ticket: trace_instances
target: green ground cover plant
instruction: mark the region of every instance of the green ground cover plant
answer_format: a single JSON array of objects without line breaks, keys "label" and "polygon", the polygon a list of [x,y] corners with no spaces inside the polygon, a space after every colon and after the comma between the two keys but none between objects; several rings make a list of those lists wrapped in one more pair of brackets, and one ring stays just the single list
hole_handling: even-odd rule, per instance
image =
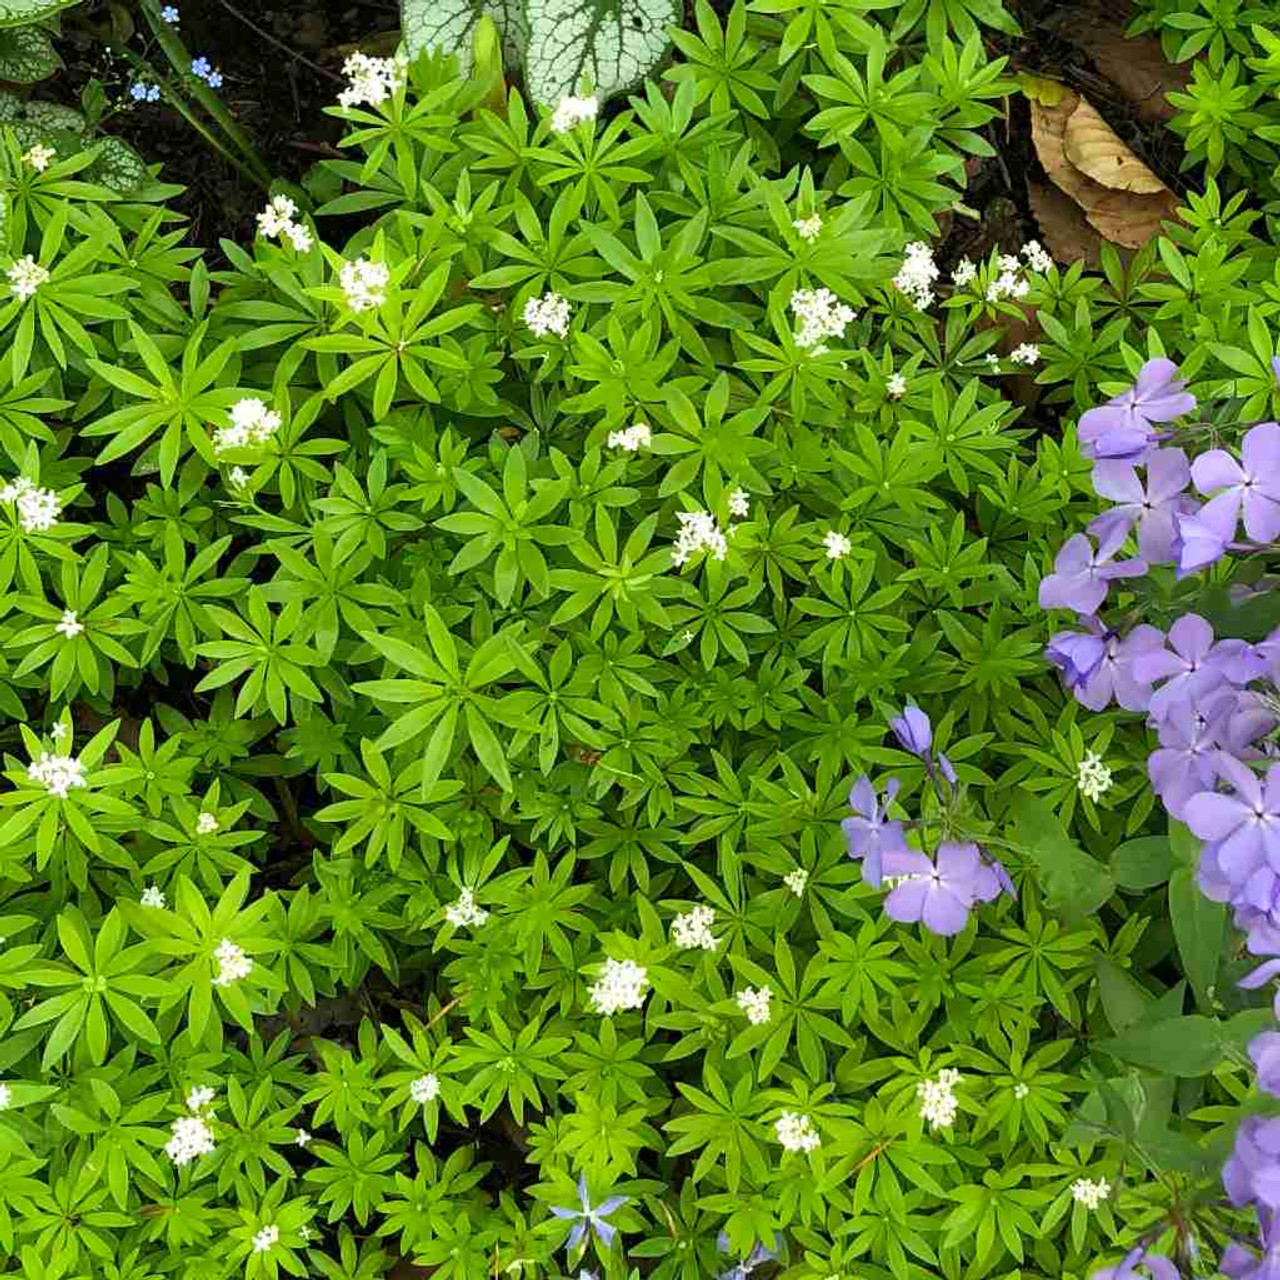
[{"label": "green ground cover plant", "polygon": [[[1280,529],[1277,327],[1276,46],[1266,12],[1182,3],[1143,7],[1137,25],[1178,31],[1167,57],[1198,61],[1168,132],[1188,158],[1179,216],[1141,251],[1061,264],[1036,240],[949,262],[937,248],[1020,91],[991,37],[1020,29],[999,3],[700,2],[650,58],[600,84],[603,45],[564,68],[536,43],[592,7],[467,8],[430,30],[406,3],[404,49],[347,59],[342,148],[299,184],[270,183],[252,242],[191,245],[158,165],[114,173],[110,141],[0,127],[0,738],[0,1257],[29,1280],[312,1276],[654,1280],[1067,1280],[1226,1275],[1274,1280],[1273,1101],[1272,908],[1269,765],[1276,712],[1269,564]],[[184,45],[177,8],[142,5],[169,68],[138,69],[131,102],[217,95],[223,71]],[[212,112],[195,118],[229,155],[243,144]],[[1227,649],[1182,644],[1193,616]]]}]

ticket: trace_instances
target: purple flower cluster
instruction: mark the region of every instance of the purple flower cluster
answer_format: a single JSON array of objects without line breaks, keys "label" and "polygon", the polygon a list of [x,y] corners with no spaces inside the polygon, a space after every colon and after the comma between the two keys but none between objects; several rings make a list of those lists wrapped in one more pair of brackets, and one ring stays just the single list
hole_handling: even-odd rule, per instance
[{"label": "purple flower cluster", "polygon": [[[900,923],[921,923],[934,934],[949,936],[962,931],[975,905],[996,899],[1003,892],[1016,893],[1012,882],[1004,868],[973,843],[942,840],[933,859],[908,845],[902,822],[888,818],[888,811],[899,791],[898,779],[889,778],[882,798],[876,793],[868,777],[861,776],[849,793],[853,816],[842,821],[849,857],[861,862],[864,881],[873,887],[892,886],[884,904],[886,915]],[[930,781],[946,804],[956,798],[958,781],[955,770],[945,754],[933,752],[931,720],[919,707],[911,704],[889,725],[902,747],[923,761]]]},{"label": "purple flower cluster", "polygon": [[[1188,612],[1164,631],[1144,623],[1123,636],[1097,616],[1115,580],[1142,576],[1152,564],[1173,564],[1179,578],[1215,562],[1232,549],[1253,549],[1280,539],[1280,424],[1256,423],[1243,435],[1238,456],[1218,447],[1190,461],[1180,447],[1162,447],[1177,434],[1168,424],[1196,407],[1170,360],[1148,361],[1131,390],[1081,417],[1079,436],[1094,464],[1094,488],[1117,504],[1088,526],[1098,545],[1079,534],[1066,542],[1039,591],[1042,607],[1071,609],[1081,616],[1083,629],[1054,634],[1045,653],[1080,703],[1096,711],[1112,704],[1144,714],[1160,739],[1147,764],[1152,785],[1168,812],[1204,841],[1197,880],[1208,898],[1230,904],[1252,954],[1268,958],[1241,985],[1256,988],[1280,975],[1280,768],[1268,739],[1280,725],[1275,689],[1280,683],[1280,628],[1259,645],[1217,636],[1206,619]],[[1231,1244],[1222,1257],[1221,1270],[1233,1280],[1280,1280],[1280,1118],[1251,1117],[1242,1123],[1222,1179],[1232,1204],[1257,1208],[1261,1229],[1258,1247]],[[1266,1032],[1248,1046],[1262,1090],[1280,1097],[1280,1032]],[[1095,1273],[1093,1280],[1130,1280],[1142,1265],[1158,1280],[1176,1280],[1173,1263],[1139,1246],[1117,1266]],[[1139,559],[1116,559],[1130,534],[1135,532]],[[1205,500],[1202,505],[1187,492],[1189,485]],[[1236,541],[1242,520],[1247,541]],[[1271,362],[1280,380],[1280,356]]]}]

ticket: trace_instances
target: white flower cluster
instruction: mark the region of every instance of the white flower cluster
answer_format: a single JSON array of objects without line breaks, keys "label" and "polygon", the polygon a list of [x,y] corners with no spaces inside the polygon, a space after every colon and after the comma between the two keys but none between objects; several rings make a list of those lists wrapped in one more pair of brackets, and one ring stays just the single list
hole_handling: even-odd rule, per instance
[{"label": "white flower cluster", "polygon": [[845,535],[835,530],[829,530],[824,536],[823,541],[828,558],[834,560],[842,559],[852,551],[852,541]]},{"label": "white flower cluster", "polygon": [[904,261],[893,283],[903,293],[911,299],[917,310],[924,311],[934,300],[933,287],[940,274],[930,247],[926,242],[918,241],[906,245]]},{"label": "white flower cluster", "polygon": [[294,1140],[296,1146],[304,1149],[309,1145],[312,1140],[312,1136],[310,1132],[304,1128],[298,1128]]},{"label": "white flower cluster", "polygon": [[55,631],[68,639],[72,639],[84,632],[86,626],[79,621],[76,611],[70,610],[64,610],[59,622],[55,626]]},{"label": "white flower cluster", "polygon": [[746,517],[749,513],[750,499],[748,494],[740,488],[736,488],[729,493],[727,500],[730,515],[740,518]]},{"label": "white flower cluster", "polygon": [[265,1226],[254,1235],[252,1243],[254,1253],[264,1253],[268,1251],[278,1243],[280,1236],[279,1227],[273,1224]]},{"label": "white flower cluster", "polygon": [[10,1105],[12,1100],[12,1092],[10,1086],[6,1083],[0,1083],[0,1111],[7,1109]]},{"label": "white flower cluster", "polygon": [[231,425],[216,429],[213,442],[216,451],[232,448],[257,447],[270,439],[283,423],[280,413],[269,408],[260,397],[247,397],[239,400],[230,408]]},{"label": "white flower cluster", "polygon": [[800,289],[793,291],[790,301],[791,309],[800,321],[800,327],[795,336],[796,345],[816,355],[826,353],[825,338],[841,339],[847,326],[853,321],[855,314],[851,307],[843,303],[826,287],[814,290]]},{"label": "white flower cluster", "polygon": [[724,560],[727,553],[727,542],[714,517],[706,511],[677,512],[677,517],[681,525],[673,552],[673,563],[677,566],[682,566],[699,551],[708,550],[715,560]]},{"label": "white flower cluster", "polygon": [[906,393],[907,387],[907,382],[904,376],[899,373],[895,373],[887,380],[886,389],[889,396],[895,399],[899,399]]},{"label": "white flower cluster", "polygon": [[954,1089],[961,1079],[961,1072],[951,1068],[943,1068],[936,1079],[918,1082],[916,1092],[921,1101],[919,1115],[935,1128],[948,1128],[953,1124],[958,1108],[958,1101],[955,1096]]},{"label": "white flower cluster", "polygon": [[812,243],[819,235],[823,224],[819,214],[816,213],[806,218],[793,220],[792,226],[798,235],[807,242]]},{"label": "white flower cluster", "polygon": [[1023,1082],[1019,1082],[1015,1084],[1013,1091],[1015,1099],[1019,1100],[1023,1100],[1029,1095],[1030,1091],[1029,1087]]},{"label": "white flower cluster", "polygon": [[22,258],[15,260],[6,273],[14,294],[21,300],[25,301],[34,295],[38,288],[49,280],[50,274],[47,268],[37,262],[33,256],[29,254]]},{"label": "white flower cluster", "polygon": [[1111,788],[1113,779],[1111,770],[1104,765],[1100,756],[1091,751],[1087,753],[1078,766],[1078,788],[1085,797],[1095,802]]},{"label": "white flower cluster", "polygon": [[807,884],[809,873],[805,868],[798,868],[784,876],[784,883],[797,898],[802,895]]},{"label": "white flower cluster", "polygon": [[1009,354],[1010,361],[1016,364],[1031,366],[1037,363],[1040,357],[1040,350],[1038,345],[1033,343],[1022,343]]},{"label": "white flower cluster", "polygon": [[217,818],[213,813],[202,811],[198,816],[196,822],[196,834],[201,835],[207,835],[215,833],[219,830],[220,825]]},{"label": "white flower cluster", "polygon": [[479,908],[476,904],[473,890],[464,887],[457,903],[447,908],[445,912],[446,920],[457,929],[465,926],[478,927],[484,924],[488,919],[490,914],[487,910]]},{"label": "white flower cluster", "polygon": [[778,1140],[788,1152],[811,1152],[820,1145],[820,1137],[808,1116],[785,1111],[775,1123],[775,1133]]},{"label": "white flower cluster", "polygon": [[287,195],[280,194],[273,197],[264,210],[256,215],[258,230],[269,239],[284,237],[300,252],[305,252],[312,247],[313,237],[306,225],[293,219],[298,207]]},{"label": "white flower cluster", "polygon": [[523,320],[537,338],[543,338],[550,332],[561,338],[567,335],[571,314],[570,305],[564,297],[554,291],[550,291],[540,298],[531,297],[526,301],[523,311]]},{"label": "white flower cluster", "polygon": [[551,129],[558,134],[563,134],[580,124],[597,118],[600,104],[596,96],[581,97],[569,96],[562,97],[551,118]]},{"label": "white flower cluster", "polygon": [[[1022,272],[1028,270],[1043,274],[1053,266],[1053,259],[1038,242],[1033,240],[1023,246],[1021,253],[1025,263],[1013,254],[1002,254],[998,259],[1000,274],[987,288],[986,297],[988,301],[997,301],[1005,297],[1022,298],[1029,292],[1030,283]],[[963,282],[959,278],[959,269],[955,278],[957,284],[968,282],[977,271],[971,271]],[[961,266],[965,266],[968,260],[963,260]]]},{"label": "white flower cluster", "polygon": [[410,1096],[415,1103],[422,1105],[434,1100],[440,1095],[440,1082],[438,1076],[433,1072],[417,1078],[410,1083]]},{"label": "white flower cluster", "polygon": [[26,477],[20,475],[0,488],[0,502],[16,504],[18,519],[25,532],[45,532],[52,528],[57,522],[62,510],[61,500],[55,491],[38,487]]},{"label": "white flower cluster", "polygon": [[1026,258],[1030,269],[1041,274],[1046,273],[1053,265],[1053,260],[1050,254],[1046,252],[1038,241],[1033,240],[1026,243],[1021,250],[1022,255]]},{"label": "white flower cluster", "polygon": [[620,448],[628,452],[638,452],[640,448],[649,446],[652,441],[652,433],[650,427],[644,423],[637,423],[620,431],[610,432],[607,442],[609,448]]},{"label": "white flower cluster", "polygon": [[22,157],[23,162],[29,165],[35,171],[41,173],[45,171],[56,156],[56,150],[41,143],[36,143]]},{"label": "white flower cluster", "polygon": [[1071,1189],[1073,1198],[1090,1210],[1094,1210],[1109,1197],[1112,1188],[1106,1178],[1095,1181],[1081,1178],[1076,1180],[1072,1185]]},{"label": "white flower cluster", "polygon": [[354,261],[344,263],[339,276],[339,282],[348,306],[352,311],[359,312],[378,308],[386,302],[385,290],[390,278],[390,272],[386,263],[369,261],[361,257]]},{"label": "white flower cluster", "polygon": [[977,267],[969,258],[963,257],[957,265],[952,275],[952,282],[955,287],[963,287],[973,281],[977,275]]},{"label": "white flower cluster", "polygon": [[762,1025],[770,1021],[771,1015],[770,1004],[773,992],[767,986],[758,988],[746,988],[737,993],[736,1000],[751,1025]]},{"label": "white flower cluster", "polygon": [[84,767],[79,758],[67,755],[54,754],[42,751],[38,759],[28,766],[28,777],[34,782],[44,786],[54,797],[65,798],[73,789],[87,786]]},{"label": "white flower cluster", "polygon": [[401,57],[385,58],[372,57],[358,52],[347,57],[343,67],[343,73],[350,83],[339,95],[338,100],[341,106],[380,105],[393,95],[405,82],[407,77],[407,60]]},{"label": "white flower cluster", "polygon": [[180,1117],[172,1122],[170,1139],[165,1146],[165,1152],[176,1165],[183,1166],[203,1155],[212,1153],[215,1148],[215,1141],[209,1123],[212,1117],[213,1090],[207,1087],[192,1088],[185,1102],[191,1114]]},{"label": "white flower cluster", "polygon": [[711,931],[715,916],[714,908],[704,905],[697,905],[687,912],[676,916],[672,925],[672,936],[676,946],[684,950],[699,949],[714,951],[718,945],[718,940]]},{"label": "white flower cluster", "polygon": [[214,986],[225,987],[248,976],[252,969],[253,961],[241,948],[229,940],[223,939],[214,954],[219,966],[213,978]]},{"label": "white flower cluster", "polygon": [[140,904],[147,907],[165,908],[166,904],[166,897],[163,891],[157,885],[146,886],[140,897]]},{"label": "white flower cluster", "polygon": [[605,1015],[610,1015],[623,1010],[638,1008],[643,1004],[648,984],[647,970],[630,960],[619,961],[606,958],[602,975],[590,990],[590,1002],[595,1011]]}]

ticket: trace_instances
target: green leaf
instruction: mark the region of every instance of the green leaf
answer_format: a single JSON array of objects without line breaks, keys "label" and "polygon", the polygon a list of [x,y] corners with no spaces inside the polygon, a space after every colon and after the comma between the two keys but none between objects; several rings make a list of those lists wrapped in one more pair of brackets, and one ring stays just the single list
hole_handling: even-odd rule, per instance
[{"label": "green leaf", "polygon": [[0,28],[21,26],[41,21],[79,2],[79,0],[0,0]]},{"label": "green leaf", "polygon": [[1273,1023],[1272,1011],[1268,1008],[1245,1011],[1226,1021],[1195,1015],[1174,1017],[1135,1027],[1116,1037],[1098,1042],[1097,1051],[1176,1077],[1191,1078],[1206,1074],[1228,1057],[1243,1063],[1246,1042]]},{"label": "green leaf", "polygon": [[514,64],[521,59],[529,35],[521,0],[401,0],[401,27],[407,51],[412,59],[427,51],[457,55],[461,75],[470,76],[474,61],[474,38],[477,25],[482,17],[489,16],[495,23],[501,36],[506,60]]},{"label": "green leaf", "polygon": [[636,84],[661,60],[669,45],[668,29],[681,23],[681,7],[672,0],[526,0],[530,32],[525,58],[526,84],[534,99],[545,104],[554,104],[567,95],[580,93],[585,78],[589,90],[604,98]]},{"label": "green leaf", "polygon": [[1051,808],[1044,801],[1027,794],[1015,796],[1012,806],[1018,847],[1036,866],[1049,908],[1068,922],[1084,920],[1110,898],[1115,890],[1115,883],[1108,869],[1084,852],[1070,839]]},{"label": "green leaf", "polygon": [[1131,840],[1114,849],[1111,860],[1112,874],[1119,888],[1135,891],[1145,891],[1167,882],[1174,867],[1174,854],[1169,838],[1155,836]]},{"label": "green leaf", "polygon": [[51,76],[63,65],[47,33],[38,27],[18,26],[0,30],[0,79],[14,83],[33,83]]},{"label": "green leaf", "polygon": [[1183,968],[1200,1006],[1205,1009],[1212,1009],[1212,991],[1217,978],[1225,943],[1227,919],[1225,905],[1208,899],[1200,889],[1190,868],[1184,866],[1175,869],[1169,883],[1168,893],[1170,914]]}]

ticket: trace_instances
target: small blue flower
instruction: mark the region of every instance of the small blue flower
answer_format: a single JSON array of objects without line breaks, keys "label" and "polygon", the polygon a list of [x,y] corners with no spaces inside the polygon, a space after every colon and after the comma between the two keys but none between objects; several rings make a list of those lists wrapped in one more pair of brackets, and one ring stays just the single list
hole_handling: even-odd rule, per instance
[{"label": "small blue flower", "polygon": [[133,100],[139,102],[153,102],[158,100],[160,96],[160,89],[158,84],[150,84],[140,81],[130,85],[129,94]]},{"label": "small blue flower", "polygon": [[212,88],[218,88],[222,86],[223,80],[222,74],[219,71],[215,70],[208,75],[207,80],[208,85]]},{"label": "small blue flower", "polygon": [[160,16],[165,22],[175,26],[179,24],[180,17],[178,8],[174,5],[166,5],[161,10]]},{"label": "small blue flower", "polygon": [[203,79],[207,77],[212,69],[208,59],[202,56],[193,60],[190,69],[192,74],[199,78]]},{"label": "small blue flower", "polygon": [[574,1209],[551,1206],[551,1213],[561,1219],[577,1219],[566,1243],[571,1252],[581,1243],[589,1231],[594,1231],[602,1244],[607,1248],[612,1245],[617,1229],[605,1220],[607,1216],[629,1201],[627,1196],[610,1196],[596,1206],[590,1204],[585,1175],[581,1175],[578,1184],[578,1192],[581,1209]]}]

